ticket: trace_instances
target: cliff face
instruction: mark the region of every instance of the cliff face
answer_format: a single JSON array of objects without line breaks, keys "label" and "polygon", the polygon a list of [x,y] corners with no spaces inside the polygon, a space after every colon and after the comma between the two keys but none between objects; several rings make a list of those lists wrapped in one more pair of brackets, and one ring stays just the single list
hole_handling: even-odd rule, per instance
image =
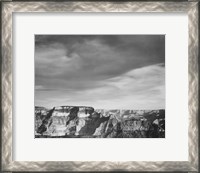
[{"label": "cliff face", "polygon": [[89,138],[93,137],[104,138],[161,138],[165,137],[165,110],[113,110],[95,109],[91,107],[87,107],[81,106],[82,107],[74,106],[61,106],[50,110],[42,111],[36,111],[35,117],[35,131],[36,137],[82,137]]}]

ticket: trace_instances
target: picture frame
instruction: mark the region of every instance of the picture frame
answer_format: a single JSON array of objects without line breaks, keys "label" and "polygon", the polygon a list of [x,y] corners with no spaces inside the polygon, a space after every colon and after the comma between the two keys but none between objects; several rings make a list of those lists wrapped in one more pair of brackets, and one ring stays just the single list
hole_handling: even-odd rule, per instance
[{"label": "picture frame", "polygon": [[[1,162],[1,170],[6,172],[27,171],[128,171],[143,172],[147,171],[172,172],[199,172],[199,108],[199,60],[198,62],[199,54],[199,1],[170,1],[172,2],[162,1],[147,2],[141,1],[124,2],[116,1],[102,2],[98,1],[94,2],[74,1],[75,2],[65,1],[60,2],[54,1],[6,1],[1,1],[1,25],[2,29],[1,40],[1,69],[2,73],[1,78],[1,118],[2,122],[1,133],[1,149],[2,153]],[[189,90],[188,94],[189,98],[188,103],[189,111],[188,120],[189,118],[188,130],[188,148],[188,161],[130,161],[126,162],[106,161],[42,161],[38,162],[32,161],[13,161],[12,157],[14,132],[12,131],[13,121],[12,115],[16,112],[13,112],[13,93],[12,82],[13,72],[12,67],[13,45],[12,39],[13,31],[13,13],[17,12],[19,13],[40,12],[121,12],[148,12],[152,13],[159,12],[167,12],[171,13],[176,12],[186,12],[188,16],[188,53],[188,66]]]}]

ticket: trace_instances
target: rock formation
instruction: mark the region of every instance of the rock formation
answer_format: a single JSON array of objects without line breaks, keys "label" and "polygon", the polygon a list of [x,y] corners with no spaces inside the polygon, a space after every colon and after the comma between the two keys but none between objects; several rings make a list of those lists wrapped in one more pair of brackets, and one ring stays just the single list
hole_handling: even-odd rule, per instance
[{"label": "rock formation", "polygon": [[37,133],[42,134],[46,131],[47,131],[48,127],[50,127],[52,123],[52,121],[51,117],[55,109],[55,106],[54,108],[50,110],[46,116],[42,121],[42,123],[37,130]]},{"label": "rock formation", "polygon": [[36,137],[79,137],[88,138],[92,137],[103,138],[165,138],[165,110],[108,110],[100,109],[96,110],[92,107],[76,106],[60,106],[62,107],[57,107],[45,112],[41,113],[41,111],[36,111],[36,122],[35,126],[36,132]]}]

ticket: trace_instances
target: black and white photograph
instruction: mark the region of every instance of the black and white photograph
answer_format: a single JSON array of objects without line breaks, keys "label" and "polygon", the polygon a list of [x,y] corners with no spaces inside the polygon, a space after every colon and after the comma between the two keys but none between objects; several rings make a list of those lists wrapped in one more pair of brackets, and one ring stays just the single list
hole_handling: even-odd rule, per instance
[{"label": "black and white photograph", "polygon": [[35,138],[165,138],[165,35],[35,35],[35,68],[35,101],[34,134]]}]

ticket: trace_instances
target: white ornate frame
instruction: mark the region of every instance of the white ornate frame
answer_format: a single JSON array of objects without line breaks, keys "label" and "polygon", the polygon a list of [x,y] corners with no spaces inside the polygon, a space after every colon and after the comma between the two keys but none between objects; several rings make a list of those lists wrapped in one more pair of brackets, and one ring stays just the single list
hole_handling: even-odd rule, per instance
[{"label": "white ornate frame", "polygon": [[[2,33],[1,44],[2,48],[1,55],[2,59],[1,60],[1,111],[2,115],[1,117],[2,121],[1,136],[2,143],[1,144],[2,155],[1,160],[2,167],[1,168],[2,171],[76,171],[143,171],[166,171],[172,172],[176,171],[187,172],[199,172],[199,126],[198,121],[199,91],[199,70],[198,72],[199,64],[198,60],[199,52],[199,36],[198,32],[199,4],[197,1],[185,2],[181,1],[167,2],[161,2],[157,1],[153,2],[132,2],[112,1],[108,2],[104,1],[100,2],[101,1],[93,2],[95,1],[85,2],[83,1],[65,2],[54,1],[50,2],[45,1],[35,2],[20,2],[8,0],[1,2],[1,23]],[[182,162],[140,162],[136,161],[128,162],[71,162],[24,162],[12,161],[12,101],[12,12],[68,12],[187,12],[189,21],[189,59],[188,64],[189,70],[188,74],[189,78],[189,102],[188,100],[189,108],[189,129],[188,133],[189,139],[188,143],[189,147],[189,156],[188,161]]]}]

